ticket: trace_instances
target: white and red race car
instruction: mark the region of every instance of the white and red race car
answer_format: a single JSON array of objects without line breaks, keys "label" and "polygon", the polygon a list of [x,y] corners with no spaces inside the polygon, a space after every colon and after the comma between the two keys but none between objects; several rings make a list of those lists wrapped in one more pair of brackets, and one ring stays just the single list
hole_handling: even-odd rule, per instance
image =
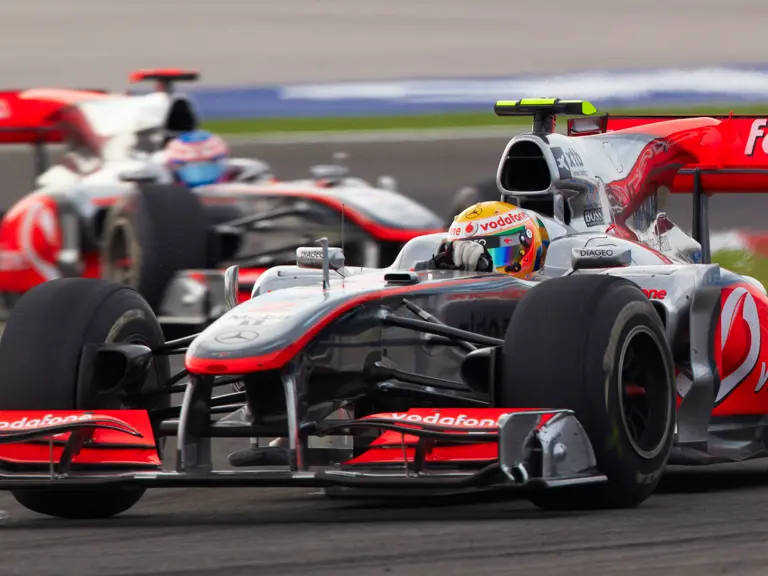
[{"label": "white and red race car", "polygon": [[[227,182],[190,189],[176,183],[163,161],[164,147],[175,135],[197,129],[201,121],[192,99],[173,90],[174,82],[197,80],[198,72],[179,70],[143,70],[130,75],[133,82],[156,81],[157,90],[140,94],[103,92],[95,90],[37,89],[0,93],[0,144],[33,144],[37,151],[37,173],[34,187],[4,214],[0,227],[0,292],[8,305],[33,286],[58,277],[75,276],[116,279],[136,287],[168,324],[203,324],[221,306],[219,284],[226,264],[234,262],[241,266],[242,298],[248,297],[254,280],[269,266],[294,262],[296,247],[325,235],[335,244],[344,241],[349,263],[364,266],[388,266],[405,242],[421,234],[442,231],[442,220],[426,207],[397,192],[393,177],[382,177],[376,185],[348,175],[345,165],[314,166],[307,180],[279,181],[265,161],[241,158],[230,159]],[[63,144],[66,151],[55,166],[48,163],[47,144]]]}]

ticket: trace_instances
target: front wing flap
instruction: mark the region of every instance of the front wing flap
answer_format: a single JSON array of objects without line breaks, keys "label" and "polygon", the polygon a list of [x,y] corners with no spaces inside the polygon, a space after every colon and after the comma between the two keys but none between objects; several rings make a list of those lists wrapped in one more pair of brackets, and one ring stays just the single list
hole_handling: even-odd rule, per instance
[{"label": "front wing flap", "polygon": [[[179,436],[176,471],[146,470],[142,466],[159,464],[148,414],[134,411],[92,414],[56,427],[39,427],[23,435],[10,436],[0,431],[0,463],[5,462],[1,451],[12,445],[30,446],[29,441],[64,442],[59,451],[51,451],[48,444],[50,458],[47,471],[14,470],[3,464],[0,470],[0,490],[23,488],[79,487],[111,485],[154,487],[212,487],[285,486],[342,487],[404,490],[415,489],[511,488],[536,489],[607,481],[597,468],[595,457],[587,435],[573,413],[564,410],[453,409],[413,409],[405,413],[377,414],[354,420],[326,421],[314,424],[312,435],[345,435],[355,428],[371,428],[384,431],[367,451],[337,467],[298,470],[294,465],[282,470],[216,470],[195,466],[194,470],[184,470],[185,439]],[[114,440],[121,435],[124,446],[135,446],[120,457],[109,451],[91,446],[97,430],[103,446],[115,446]],[[95,462],[111,469],[78,470],[71,465],[90,453]],[[143,462],[128,460],[142,441],[150,457]],[[24,460],[42,465],[42,452],[26,448]],[[45,414],[0,412],[0,419],[41,417]],[[122,462],[132,466],[127,472],[112,471],[113,466]],[[126,415],[135,412],[128,425]]]},{"label": "front wing flap", "polygon": [[354,468],[381,465],[403,466],[421,472],[433,465],[497,465],[509,481],[521,485],[534,478],[547,485],[576,482],[580,480],[596,481],[603,478],[598,472],[594,453],[586,433],[572,412],[565,410],[515,410],[489,409],[413,409],[405,413],[377,414],[360,419],[362,425],[375,423],[385,428],[384,432],[369,445],[370,449],[345,463],[346,467]]},{"label": "front wing flap", "polygon": [[60,473],[71,470],[118,469],[143,470],[158,469],[161,465],[151,424],[147,412],[142,410],[92,411],[0,411],[0,471],[25,471],[46,470]]}]

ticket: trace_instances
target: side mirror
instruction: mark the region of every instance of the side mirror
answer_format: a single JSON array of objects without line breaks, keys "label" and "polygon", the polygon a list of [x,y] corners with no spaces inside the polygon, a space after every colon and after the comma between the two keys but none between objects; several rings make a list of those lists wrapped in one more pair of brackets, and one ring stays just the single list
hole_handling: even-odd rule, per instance
[{"label": "side mirror", "polygon": [[[316,269],[323,269],[324,265],[324,260],[323,255],[324,247],[301,247],[296,250],[297,266],[301,268]],[[344,267],[345,259],[344,253],[342,248],[334,247],[328,247],[328,268],[334,270],[339,270]]]},{"label": "side mirror", "polygon": [[396,179],[393,176],[385,175],[379,177],[377,181],[377,187],[381,189],[387,190],[393,192],[398,192],[398,187]]},{"label": "side mirror", "polygon": [[340,183],[348,175],[349,171],[346,167],[334,165],[318,165],[310,167],[310,171],[313,179],[330,182],[336,184]]},{"label": "side mirror", "polygon": [[569,212],[566,212],[567,200],[562,193],[556,193],[554,197],[554,204],[553,213],[555,221],[563,226],[568,226],[570,222],[570,216]]},{"label": "side mirror", "polygon": [[349,170],[344,161],[349,157],[345,152],[335,152],[333,156],[334,163],[325,165],[314,165],[310,169],[313,179],[326,182],[334,186],[342,183],[344,179],[349,174]]},{"label": "side mirror", "polygon": [[338,271],[344,267],[344,254],[341,248],[330,248],[328,238],[324,237],[316,241],[322,246],[318,248],[312,247],[301,247],[297,249],[297,267],[304,268],[322,269],[323,275],[323,290],[328,290],[330,287],[330,270]]},{"label": "side mirror", "polygon": [[157,170],[147,167],[123,171],[119,175],[120,180],[126,182],[135,182],[139,183],[143,182],[147,183],[152,182],[157,182],[160,176]]},{"label": "side mirror", "polygon": [[551,186],[566,200],[570,200],[580,195],[585,195],[590,193],[595,184],[585,179],[578,179],[574,178],[565,181],[561,180],[555,180]]}]

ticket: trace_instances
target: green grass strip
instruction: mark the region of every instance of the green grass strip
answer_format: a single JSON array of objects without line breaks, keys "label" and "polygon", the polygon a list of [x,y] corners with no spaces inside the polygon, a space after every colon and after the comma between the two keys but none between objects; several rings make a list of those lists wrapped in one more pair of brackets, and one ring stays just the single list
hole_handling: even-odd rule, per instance
[{"label": "green grass strip", "polygon": [[723,267],[736,273],[754,277],[768,287],[768,258],[750,253],[750,252],[742,250],[720,250],[712,254],[712,261],[719,264]]},{"label": "green grass strip", "polygon": [[[268,118],[244,120],[218,120],[204,123],[205,128],[217,133],[229,135],[304,132],[410,130],[518,126],[531,126],[531,119],[527,117],[510,117],[502,118],[495,115],[489,106],[489,111],[485,113],[383,116],[308,118]],[[733,106],[715,105],[684,108],[644,109],[621,109],[599,110],[598,113],[609,112],[613,114],[694,114],[698,115],[735,113],[740,114],[768,114],[768,103]]]}]

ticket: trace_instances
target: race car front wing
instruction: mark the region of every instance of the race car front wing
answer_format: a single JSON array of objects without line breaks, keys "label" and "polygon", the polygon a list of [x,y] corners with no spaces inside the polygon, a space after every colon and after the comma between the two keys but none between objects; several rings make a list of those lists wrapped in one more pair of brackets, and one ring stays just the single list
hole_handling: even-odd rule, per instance
[{"label": "race car front wing", "polygon": [[[471,417],[461,425],[428,424],[423,421],[432,411],[418,408],[401,415],[374,415],[359,419],[319,422],[314,425],[313,435],[319,436],[350,433],[355,428],[373,428],[401,437],[401,465],[388,467],[359,465],[312,469],[300,465],[294,457],[283,470],[214,470],[212,463],[209,438],[227,436],[225,426],[202,439],[189,435],[182,415],[179,426],[176,470],[162,470],[148,413],[140,410],[101,412],[34,413],[14,411],[0,412],[0,490],[26,489],[77,488],[101,486],[152,487],[284,487],[296,486],[392,489],[438,489],[499,488],[538,489],[607,481],[597,469],[594,454],[586,433],[572,412],[565,410],[509,410],[500,415],[498,409],[479,408],[469,410]],[[475,466],[468,469],[445,457],[438,468],[426,466],[427,456],[435,446],[497,446],[495,457],[475,457]],[[380,442],[378,450],[399,450],[396,446]],[[471,423],[494,422],[493,426],[482,428],[466,425]]]}]

